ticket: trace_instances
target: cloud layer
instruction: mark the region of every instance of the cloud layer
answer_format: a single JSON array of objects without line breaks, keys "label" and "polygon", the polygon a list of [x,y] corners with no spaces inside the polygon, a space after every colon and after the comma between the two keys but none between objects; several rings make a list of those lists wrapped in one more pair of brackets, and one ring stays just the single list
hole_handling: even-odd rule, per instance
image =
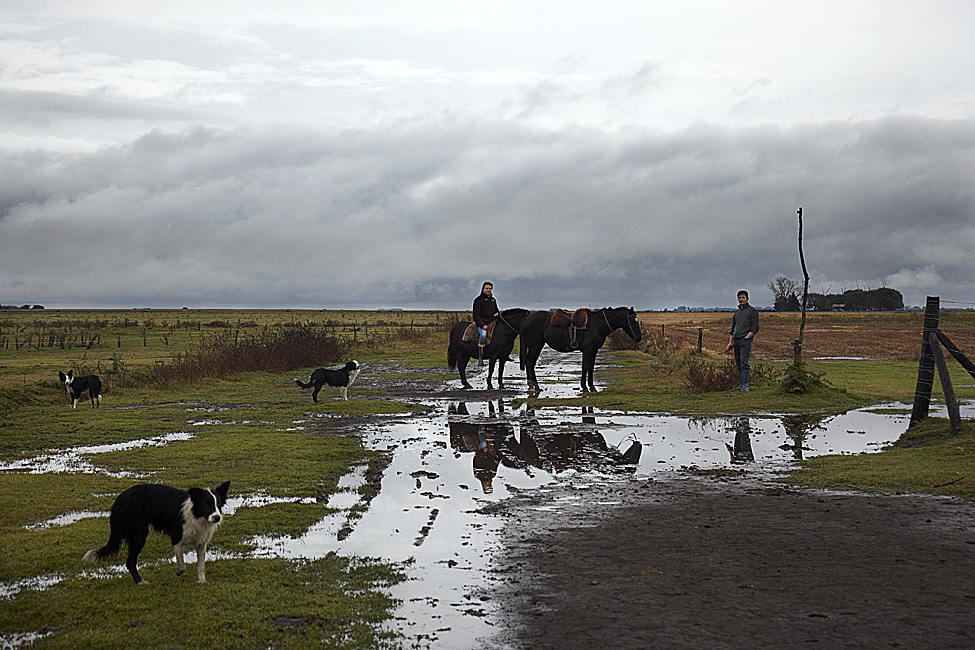
[{"label": "cloud layer", "polygon": [[[860,35],[905,69],[880,73],[880,59],[859,40],[799,60],[778,31],[763,44],[730,39],[711,18],[696,24],[693,53],[657,23],[643,49],[633,46],[636,29],[618,23],[604,50],[578,39],[617,14],[612,2],[596,22],[566,12],[548,32],[540,19],[515,21],[502,4],[480,7],[480,21],[447,13],[440,23],[392,23],[376,14],[336,14],[330,24],[284,24],[252,8],[231,23],[210,15],[180,26],[174,13],[143,21],[49,14],[40,6],[11,12],[0,48],[5,65],[0,74],[0,303],[88,307],[424,307],[465,309],[484,279],[493,280],[502,307],[634,305],[640,309],[732,305],[736,289],[747,288],[758,305],[772,303],[766,284],[779,274],[799,279],[796,208],[804,207],[804,248],[813,291],[887,285],[902,291],[908,304],[922,304],[928,294],[966,302],[975,296],[975,104],[970,71],[931,73],[893,40],[903,23],[867,27],[859,14],[840,11],[832,25],[817,13],[805,27],[820,35]],[[968,4],[929,6],[931,25],[946,26],[949,11]],[[830,70],[831,59],[864,55],[855,71]],[[916,6],[892,3],[888,15],[918,21]],[[520,44],[515,54],[489,54],[490,39]],[[950,38],[938,40],[949,58],[972,47]],[[843,89],[851,77],[872,83]],[[688,13],[669,18],[689,28]]]}]

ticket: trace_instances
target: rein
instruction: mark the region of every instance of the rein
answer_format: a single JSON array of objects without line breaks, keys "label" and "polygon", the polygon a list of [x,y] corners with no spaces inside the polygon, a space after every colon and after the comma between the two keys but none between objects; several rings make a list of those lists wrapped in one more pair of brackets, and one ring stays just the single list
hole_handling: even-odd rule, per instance
[{"label": "rein", "polygon": [[518,329],[511,325],[504,317],[502,312],[498,312],[498,319],[514,331],[518,333]]}]

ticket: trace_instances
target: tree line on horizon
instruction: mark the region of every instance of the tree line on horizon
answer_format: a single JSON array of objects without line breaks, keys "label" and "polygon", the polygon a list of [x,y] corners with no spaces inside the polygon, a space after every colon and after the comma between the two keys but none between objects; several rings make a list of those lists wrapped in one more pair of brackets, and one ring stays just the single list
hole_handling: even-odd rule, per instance
[{"label": "tree line on horizon", "polygon": [[[806,309],[817,311],[890,311],[904,308],[903,296],[899,291],[886,287],[875,289],[863,289],[859,288],[845,290],[841,293],[818,293],[810,292],[807,297]],[[774,311],[801,311],[800,283],[783,276],[779,276],[767,285],[774,295]]]}]

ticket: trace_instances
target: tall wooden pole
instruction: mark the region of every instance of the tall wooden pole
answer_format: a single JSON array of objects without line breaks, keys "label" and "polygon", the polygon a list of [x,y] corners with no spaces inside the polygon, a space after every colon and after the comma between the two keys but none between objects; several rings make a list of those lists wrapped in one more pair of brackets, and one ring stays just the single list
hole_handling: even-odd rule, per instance
[{"label": "tall wooden pole", "polygon": [[794,344],[794,365],[800,364],[802,360],[802,350],[808,293],[809,276],[806,267],[802,245],[803,222],[802,217],[803,210],[800,206],[797,211],[798,217],[798,246],[800,259],[804,280],[803,291],[801,303],[801,320],[798,340]]}]

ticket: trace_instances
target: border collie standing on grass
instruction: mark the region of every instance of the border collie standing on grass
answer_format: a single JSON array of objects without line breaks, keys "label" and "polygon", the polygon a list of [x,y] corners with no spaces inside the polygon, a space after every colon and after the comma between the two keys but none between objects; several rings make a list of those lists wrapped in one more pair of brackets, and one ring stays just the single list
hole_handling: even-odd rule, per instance
[{"label": "border collie standing on grass", "polygon": [[309,382],[303,382],[299,379],[294,380],[297,385],[302,388],[310,388],[314,386],[313,401],[317,402],[318,395],[325,383],[330,386],[340,388],[341,400],[347,400],[347,390],[355,380],[360,370],[360,365],[356,360],[348,361],[341,369],[334,369],[318,368],[312,374]]},{"label": "border collie standing on grass", "polygon": [[72,408],[75,408],[82,394],[87,390],[93,407],[100,405],[101,396],[101,383],[100,379],[97,375],[77,376],[73,376],[73,370],[69,370],[67,374],[59,371],[59,378],[63,385],[72,403]]},{"label": "border collie standing on grass", "polygon": [[223,518],[221,509],[227,503],[228,481],[213,489],[191,488],[185,491],[165,485],[151,484],[136,485],[124,491],[115,499],[110,512],[110,539],[104,547],[87,551],[82,560],[90,564],[119,552],[123,539],[128,547],[127,567],[136,584],[149,584],[137,571],[137,558],[147,540],[150,525],[157,530],[170,536],[176,558],[176,576],[185,573],[184,550],[196,550],[198,582],[205,583],[205,554],[207,545]]}]

